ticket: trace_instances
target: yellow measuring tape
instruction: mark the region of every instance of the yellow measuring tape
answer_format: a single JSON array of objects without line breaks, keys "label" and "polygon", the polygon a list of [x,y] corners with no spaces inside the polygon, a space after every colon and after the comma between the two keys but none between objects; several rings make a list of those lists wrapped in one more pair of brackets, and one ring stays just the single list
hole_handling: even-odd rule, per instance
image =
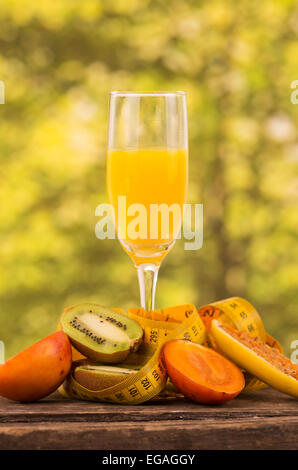
[{"label": "yellow measuring tape", "polygon": [[[91,391],[82,386],[70,375],[63,384],[62,394],[75,398],[86,400],[110,402],[135,405],[147,401],[158,395],[165,388],[167,381],[167,374],[161,356],[161,350],[164,344],[168,341],[175,338],[187,339],[201,344],[205,340],[206,334],[206,329],[194,305],[186,305],[177,307],[162,310],[160,313],[163,317],[165,321],[155,320],[142,316],[143,311],[133,309],[128,312],[128,316],[136,320],[141,325],[144,330],[144,342],[140,351],[131,356],[136,360],[136,365],[141,367],[139,371],[131,375],[121,383],[100,391]],[[169,321],[173,316],[177,319],[174,321]],[[132,357],[128,360],[132,361]]]},{"label": "yellow measuring tape", "polygon": [[[173,339],[185,339],[217,349],[216,344],[210,332],[211,321],[215,318],[219,318],[222,322],[227,323],[238,330],[245,330],[251,335],[260,339],[268,344],[281,350],[281,346],[276,340],[266,333],[260,316],[251,304],[243,298],[234,297],[206,305],[197,310],[195,306],[190,304],[167,308],[148,313],[142,309],[130,309],[127,315],[139,323],[144,331],[144,341],[138,352],[130,355],[123,365],[130,364],[140,368],[136,373],[130,375],[120,383],[111,387],[98,391],[89,390],[78,383],[71,373],[60,388],[60,392],[65,396],[86,400],[127,404],[139,404],[159,396],[166,387],[168,379],[161,355],[161,350],[166,342]],[[255,390],[265,387],[264,383],[246,373],[246,390]],[[175,396],[174,391],[171,396]]]}]

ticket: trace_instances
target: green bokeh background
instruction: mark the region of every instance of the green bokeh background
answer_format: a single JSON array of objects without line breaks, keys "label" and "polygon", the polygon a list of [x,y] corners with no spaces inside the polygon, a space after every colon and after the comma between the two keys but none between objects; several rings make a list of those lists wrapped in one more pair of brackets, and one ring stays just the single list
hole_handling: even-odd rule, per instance
[{"label": "green bokeh background", "polygon": [[190,153],[190,188],[188,202],[204,203],[204,245],[200,251],[183,251],[183,241],[178,242],[162,265],[157,291],[158,307],[190,302],[199,305],[239,294],[251,301],[262,315],[267,329],[280,340],[289,355],[291,341],[298,338],[298,141],[297,136],[298,106],[291,103],[291,82],[298,78],[298,8],[296,0],[175,0],[87,0],[57,1],[8,0],[0,3],[0,78],[6,86],[6,104],[0,106],[0,193],[1,207],[0,230],[0,339],[5,341],[7,357],[53,331],[60,313],[65,306],[87,300],[111,306],[131,307],[139,305],[137,278],[133,264],[117,242],[112,240],[99,241],[95,236],[95,206],[106,201],[105,166],[107,127],[108,95],[111,90],[186,90],[188,98]]}]

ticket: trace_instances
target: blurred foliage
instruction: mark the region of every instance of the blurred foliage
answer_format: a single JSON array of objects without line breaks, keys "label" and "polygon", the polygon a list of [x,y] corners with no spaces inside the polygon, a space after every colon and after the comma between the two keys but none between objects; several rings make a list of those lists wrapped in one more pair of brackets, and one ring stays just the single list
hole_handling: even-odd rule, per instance
[{"label": "blurred foliage", "polygon": [[190,146],[190,185],[189,202],[204,202],[204,247],[199,251],[183,251],[183,242],[178,242],[161,267],[157,293],[158,306],[190,302],[200,305],[230,296],[239,295],[249,299],[262,315],[268,331],[280,339],[288,354],[291,340],[298,338],[298,207],[298,106],[290,103],[290,83],[298,77],[298,7],[296,0],[204,0],[83,0],[35,1],[29,0],[8,0],[0,4],[0,77],[6,85],[6,104],[0,107],[1,210],[0,227],[0,337],[6,343],[7,357],[54,330],[60,313],[65,306],[87,300],[125,308],[139,304],[137,278],[132,262],[114,240],[99,241],[94,234],[96,205],[106,201],[105,172],[108,96],[111,89],[150,90],[183,89],[188,95]]}]

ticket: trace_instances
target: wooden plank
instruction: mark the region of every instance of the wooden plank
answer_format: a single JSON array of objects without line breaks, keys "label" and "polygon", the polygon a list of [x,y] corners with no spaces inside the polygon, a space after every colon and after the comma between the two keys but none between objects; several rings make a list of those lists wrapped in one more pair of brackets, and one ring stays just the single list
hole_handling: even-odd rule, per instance
[{"label": "wooden plank", "polygon": [[110,450],[155,450],[230,449],[297,449],[297,419],[288,417],[286,419],[274,418],[259,418],[224,420],[214,419],[183,421],[177,427],[177,422],[173,421],[150,422],[94,423],[65,423],[59,423],[59,427],[54,423],[40,423],[33,426],[29,424],[19,424],[1,425],[1,431],[0,448],[17,450],[26,449],[62,450],[73,449],[89,450],[93,449]]},{"label": "wooden plank", "polygon": [[201,419],[209,417],[220,417],[225,418],[257,416],[263,417],[268,416],[298,416],[297,400],[271,389],[241,396],[220,406],[206,406],[192,403],[186,400],[175,400],[161,401],[135,406],[127,406],[111,404],[87,402],[63,399],[57,392],[47,399],[36,403],[28,404],[15,403],[4,399],[0,399],[0,423],[19,422],[66,421],[100,421],[145,421],[162,420]]},{"label": "wooden plank", "polygon": [[204,406],[184,400],[159,401],[136,406],[129,406],[68,400],[63,398],[57,393],[37,403],[29,404],[14,403],[0,398],[0,449],[129,449],[134,450],[174,449],[178,450],[189,449],[288,449],[297,448],[298,411],[297,400],[270,389],[254,393],[243,395],[221,406]]}]

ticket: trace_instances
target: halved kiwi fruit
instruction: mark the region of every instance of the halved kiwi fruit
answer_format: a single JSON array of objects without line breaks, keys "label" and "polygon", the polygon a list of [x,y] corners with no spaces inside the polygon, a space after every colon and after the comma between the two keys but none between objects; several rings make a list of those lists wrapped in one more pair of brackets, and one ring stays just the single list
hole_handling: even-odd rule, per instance
[{"label": "halved kiwi fruit", "polygon": [[84,365],[79,365],[74,369],[73,374],[76,381],[81,385],[90,390],[99,391],[113,386],[125,380],[128,376],[137,372],[137,370],[130,368],[123,368],[118,366],[98,365],[94,364],[90,365],[86,364]]},{"label": "halved kiwi fruit", "polygon": [[95,304],[84,303],[72,307],[63,312],[61,319],[61,326],[63,331],[67,334],[75,348],[87,357],[96,362],[111,363],[118,363],[124,361],[131,352],[135,352],[141,344],[143,336],[143,331],[141,327],[137,322],[122,314],[111,309]]}]

